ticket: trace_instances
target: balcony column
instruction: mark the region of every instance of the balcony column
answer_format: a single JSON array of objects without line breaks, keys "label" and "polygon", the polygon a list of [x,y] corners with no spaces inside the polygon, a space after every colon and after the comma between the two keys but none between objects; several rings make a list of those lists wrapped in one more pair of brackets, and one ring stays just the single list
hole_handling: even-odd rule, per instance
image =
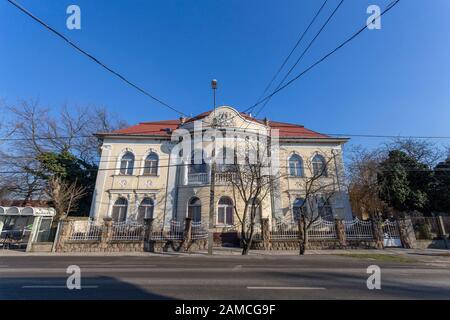
[{"label": "balcony column", "polygon": [[205,164],[207,169],[207,179],[206,183],[209,184],[211,180],[211,165],[208,163],[209,164]]},{"label": "balcony column", "polygon": [[188,183],[188,174],[189,170],[188,165],[184,160],[183,162],[183,166],[181,166],[182,174],[181,173],[182,181],[182,185],[187,185]]}]

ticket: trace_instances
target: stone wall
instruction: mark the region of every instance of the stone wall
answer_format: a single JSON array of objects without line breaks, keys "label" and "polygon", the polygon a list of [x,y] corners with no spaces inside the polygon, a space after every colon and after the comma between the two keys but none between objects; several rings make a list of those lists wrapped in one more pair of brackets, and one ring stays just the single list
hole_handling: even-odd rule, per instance
[{"label": "stone wall", "polygon": [[[375,240],[348,240],[346,245],[342,245],[338,239],[325,239],[321,240],[309,240],[307,248],[309,250],[338,249],[377,249]],[[270,247],[265,247],[262,241],[254,241],[251,249],[258,250],[299,250],[299,240],[295,239],[291,239],[289,240],[271,240],[269,246]]]},{"label": "stone wall", "polygon": [[151,240],[145,243],[145,251],[160,253],[169,252],[195,252],[201,250],[207,250],[208,246],[208,242],[207,239],[201,239],[197,240],[186,241],[182,240]]},{"label": "stone wall", "polygon": [[112,220],[105,220],[103,230],[101,234],[101,238],[98,240],[71,240],[71,236],[74,231],[74,226],[77,220],[70,219],[62,222],[60,226],[61,230],[58,239],[54,239],[57,242],[55,248],[57,252],[144,252],[144,237],[140,240],[112,240]]},{"label": "stone wall", "polygon": [[437,239],[435,240],[416,240],[415,243],[415,248],[420,249],[428,249],[426,248],[435,249],[449,249],[447,241],[441,239]]},{"label": "stone wall", "polygon": [[56,251],[61,252],[144,252],[144,241],[110,241],[105,245],[100,242],[102,241],[66,241],[62,247]]}]

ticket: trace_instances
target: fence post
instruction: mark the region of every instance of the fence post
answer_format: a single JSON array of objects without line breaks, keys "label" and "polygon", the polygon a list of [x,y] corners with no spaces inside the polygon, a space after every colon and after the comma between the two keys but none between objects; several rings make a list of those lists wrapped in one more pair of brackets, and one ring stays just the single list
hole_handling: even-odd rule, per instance
[{"label": "fence post", "polygon": [[415,241],[416,239],[414,230],[411,219],[407,217],[408,218],[401,219],[397,219],[397,225],[399,230],[400,238],[404,248],[410,249],[415,247]]},{"label": "fence post", "polygon": [[185,219],[184,233],[183,236],[183,243],[184,251],[188,251],[187,250],[192,239],[192,222],[191,218],[187,217]]},{"label": "fence post", "polygon": [[145,218],[144,221],[144,234],[143,238],[145,242],[147,242],[151,240],[151,236],[153,229],[153,225],[154,219],[152,218]]},{"label": "fence post", "polygon": [[336,234],[339,241],[340,246],[345,247],[347,244],[346,238],[345,227],[343,223],[343,219],[341,218],[335,218],[335,224]]},{"label": "fence post", "polygon": [[104,220],[104,225],[101,236],[100,242],[100,246],[104,252],[106,250],[108,246],[108,242],[111,240],[112,236],[112,226],[113,222],[111,218],[109,217],[105,217]]},{"label": "fence post", "polygon": [[449,247],[447,239],[447,236],[443,220],[442,216],[438,215],[440,216],[436,217],[436,221],[438,226],[439,235],[440,237],[444,242],[445,248],[448,249]]},{"label": "fence post", "polygon": [[55,246],[55,251],[59,252],[64,250],[63,249],[65,240],[66,241],[71,237],[73,230],[73,220],[68,220],[62,219],[61,222],[61,230],[59,234],[59,236],[55,241],[57,242]]},{"label": "fence post", "polygon": [[[58,221],[57,227],[54,240],[53,243],[52,250],[50,251],[55,252],[56,250],[56,246],[58,242],[58,240],[60,236],[61,230],[63,227],[64,219],[63,221],[62,219]],[[27,245],[27,249],[28,251],[28,247]],[[31,236],[30,239],[31,241]],[[30,242],[29,243],[30,245]]]},{"label": "fence post", "polygon": [[263,245],[263,249],[266,250],[270,250],[271,240],[271,236],[269,226],[269,220],[268,218],[264,218],[262,219],[261,220],[261,224],[262,230],[261,228],[261,233]]},{"label": "fence post", "polygon": [[372,227],[373,237],[375,241],[375,245],[377,249],[384,249],[384,236],[380,219],[371,219],[372,223]]}]

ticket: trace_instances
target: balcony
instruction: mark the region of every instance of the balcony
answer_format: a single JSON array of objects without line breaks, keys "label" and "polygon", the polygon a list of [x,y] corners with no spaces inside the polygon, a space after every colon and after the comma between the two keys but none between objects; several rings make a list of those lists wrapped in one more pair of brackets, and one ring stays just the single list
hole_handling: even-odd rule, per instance
[{"label": "balcony", "polygon": [[188,184],[191,185],[199,185],[208,184],[209,182],[209,174],[207,173],[189,173],[188,176]]},{"label": "balcony", "polygon": [[[202,185],[209,184],[210,182],[209,177],[209,173],[189,173],[188,176],[188,185]],[[231,179],[235,177],[235,173],[225,172],[219,172],[215,174],[215,181],[216,185],[224,185],[229,183]]]}]

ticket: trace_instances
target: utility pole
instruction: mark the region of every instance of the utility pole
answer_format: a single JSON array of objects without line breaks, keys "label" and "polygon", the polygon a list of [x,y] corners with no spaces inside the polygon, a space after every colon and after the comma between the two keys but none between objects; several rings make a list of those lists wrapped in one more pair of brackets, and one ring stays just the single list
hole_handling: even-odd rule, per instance
[{"label": "utility pole", "polygon": [[[215,176],[216,168],[215,153],[213,158],[212,156],[211,170],[210,189],[210,204],[209,221],[208,244],[208,255],[213,255],[213,240],[214,242],[213,235],[214,222],[215,212]],[[211,80],[211,85],[213,92],[213,112],[212,127],[216,128],[215,108],[216,110],[216,98],[217,80]],[[212,149],[215,150],[215,147]],[[215,139],[214,142],[215,145]]]}]

